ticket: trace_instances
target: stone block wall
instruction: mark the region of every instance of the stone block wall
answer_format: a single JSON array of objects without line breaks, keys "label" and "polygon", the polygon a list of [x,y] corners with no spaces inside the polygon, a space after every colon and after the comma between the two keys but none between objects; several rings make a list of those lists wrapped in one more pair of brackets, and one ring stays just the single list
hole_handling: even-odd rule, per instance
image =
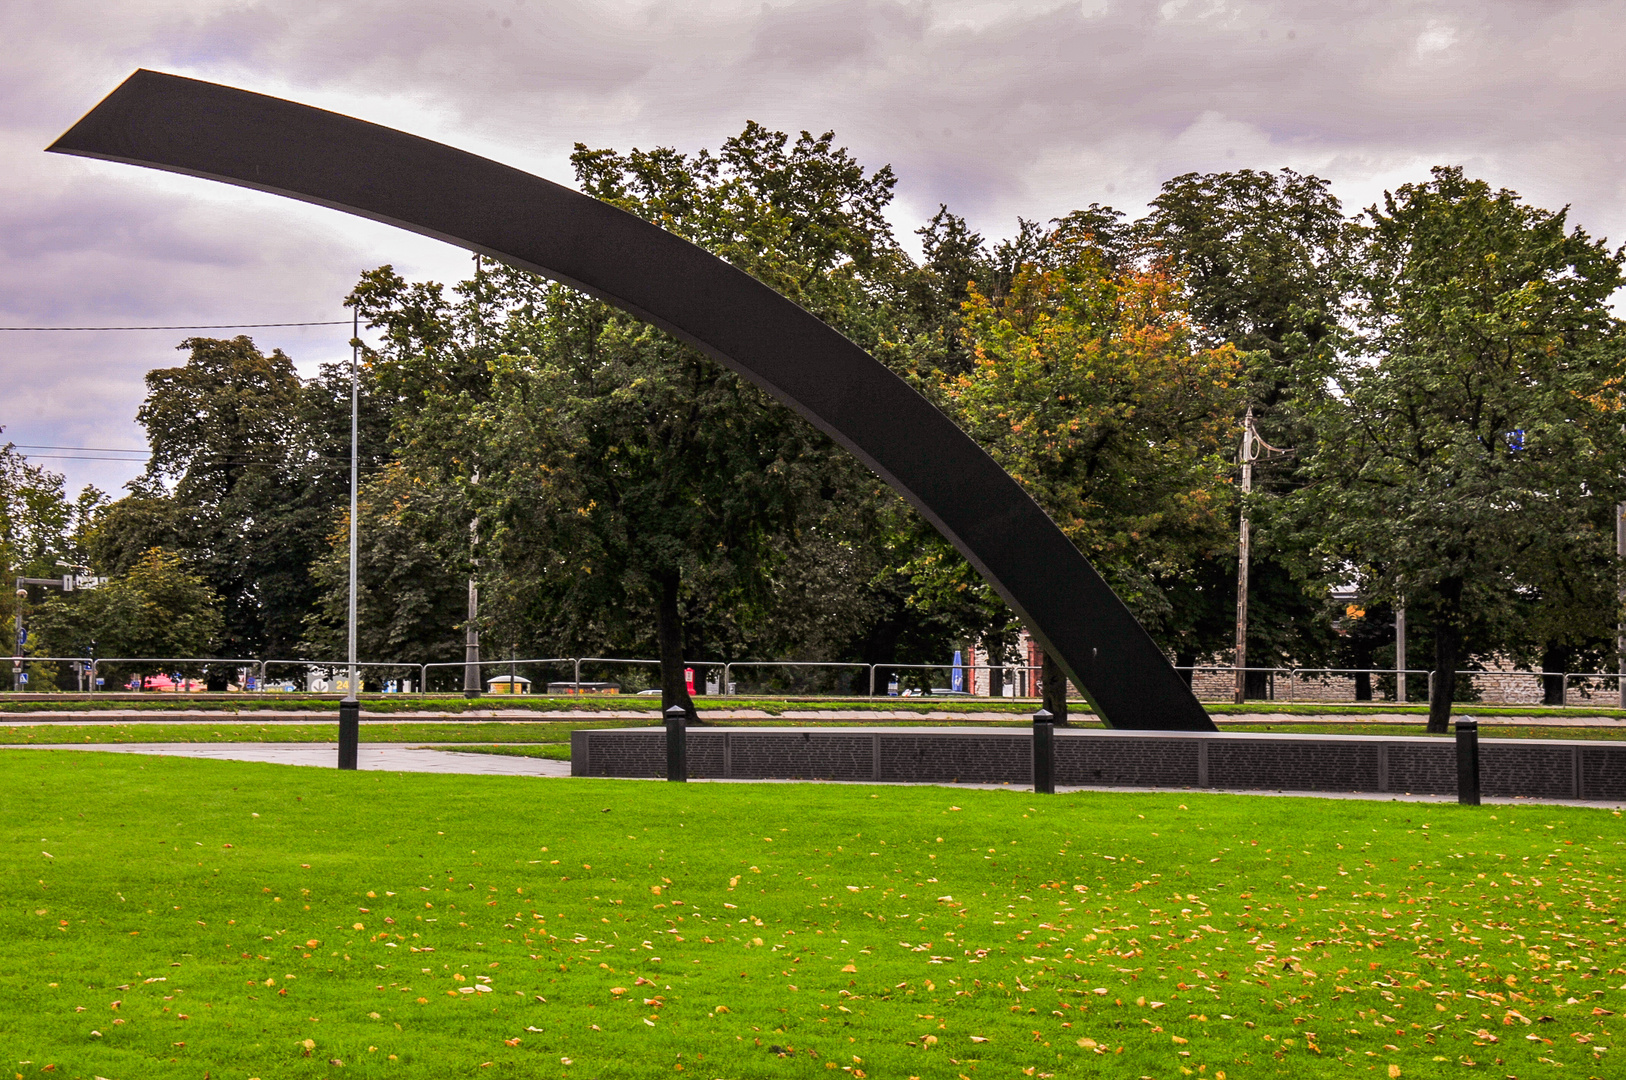
[{"label": "stone block wall", "polygon": [[[1452,795],[1456,792],[1455,742],[1433,738],[1240,733],[1132,732],[1062,730],[1056,731],[1056,783],[1069,786],[1155,787],[1322,792],[1360,792]],[[1031,784],[1032,736],[1027,729],[947,728],[703,728],[688,731],[689,776],[703,778],[1012,784]],[[1626,801],[1626,742],[1481,739],[1481,793],[1490,796]],[[665,777],[665,734],[663,729],[585,729],[572,732],[572,776]]]}]

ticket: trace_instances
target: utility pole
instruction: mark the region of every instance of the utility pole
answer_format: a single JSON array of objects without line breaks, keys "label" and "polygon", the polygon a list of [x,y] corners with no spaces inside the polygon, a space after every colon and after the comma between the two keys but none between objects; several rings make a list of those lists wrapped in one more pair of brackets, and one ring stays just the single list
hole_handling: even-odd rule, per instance
[{"label": "utility pole", "polygon": [[1395,608],[1395,630],[1396,700],[1399,704],[1407,701],[1406,689],[1406,671],[1407,667],[1406,646],[1406,613],[1403,603],[1396,603]]},{"label": "utility pole", "polygon": [[1250,405],[1244,417],[1244,428],[1239,454],[1243,503],[1240,516],[1235,647],[1235,675],[1234,702],[1238,705],[1244,704],[1246,688],[1246,645],[1248,606],[1250,548],[1250,524],[1246,500],[1252,489],[1252,470],[1261,446],[1254,425],[1253,411]]}]

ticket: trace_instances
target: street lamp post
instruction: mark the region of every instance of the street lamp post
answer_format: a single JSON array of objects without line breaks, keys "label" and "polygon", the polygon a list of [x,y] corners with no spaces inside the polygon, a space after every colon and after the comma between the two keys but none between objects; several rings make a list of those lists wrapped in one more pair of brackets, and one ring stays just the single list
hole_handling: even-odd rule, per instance
[{"label": "street lamp post", "polygon": [[[1618,674],[1617,683],[1620,708],[1626,709],[1626,622],[1617,615],[1617,630]],[[1616,505],[1617,557],[1626,561],[1626,503],[1621,503]],[[1619,606],[1626,611],[1626,577],[1617,566]]]},{"label": "street lamp post", "polygon": [[357,643],[358,484],[359,468],[359,307],[353,309],[351,384],[351,432],[347,637],[348,677],[346,695],[340,703],[338,765],[341,770],[354,770],[358,767],[359,745],[359,716],[360,706],[358,688]]},{"label": "street lamp post", "polygon": [[[480,515],[474,514],[470,524],[471,573],[468,583],[465,638],[464,697],[480,698],[483,684],[481,673],[480,640],[478,627],[479,601],[477,577],[479,562],[477,550]],[[478,252],[474,254],[474,297],[477,310],[481,299],[482,257]],[[472,486],[479,484],[479,471],[476,465],[472,475]]]}]

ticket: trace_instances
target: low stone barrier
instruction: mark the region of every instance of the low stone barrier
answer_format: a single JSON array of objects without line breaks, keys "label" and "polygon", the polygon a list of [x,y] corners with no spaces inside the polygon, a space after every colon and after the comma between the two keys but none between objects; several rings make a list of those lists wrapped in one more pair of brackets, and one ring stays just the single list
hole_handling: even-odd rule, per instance
[{"label": "low stone barrier", "polygon": [[[1056,730],[1056,784],[1079,786],[1159,787],[1451,795],[1456,793],[1455,745],[1452,739],[1345,735],[1102,731]],[[696,779],[781,779],[1014,784],[1031,784],[1032,735],[1029,729],[951,728],[696,728],[687,732],[689,776]],[[1480,739],[1482,791],[1485,796],[1626,801],[1626,742]],[[660,728],[580,729],[572,733],[572,776],[664,778],[666,733]]]}]

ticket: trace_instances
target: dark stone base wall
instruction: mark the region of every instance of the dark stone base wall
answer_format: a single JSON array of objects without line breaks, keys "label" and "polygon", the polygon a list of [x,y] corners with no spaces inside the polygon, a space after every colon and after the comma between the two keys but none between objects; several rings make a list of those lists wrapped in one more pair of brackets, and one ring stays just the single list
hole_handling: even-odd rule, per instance
[{"label": "dark stone base wall", "polygon": [[[1062,730],[1056,732],[1056,782],[1061,785],[1201,788],[1453,795],[1457,789],[1453,740],[1405,737],[1118,732]],[[936,728],[806,729],[790,728],[694,728],[686,739],[691,778],[780,779],[1031,784],[1032,736],[1026,729]],[[1626,743],[1481,739],[1481,793],[1490,796],[1626,801]],[[661,729],[591,729],[572,732],[572,776],[665,777],[665,732]]]}]

